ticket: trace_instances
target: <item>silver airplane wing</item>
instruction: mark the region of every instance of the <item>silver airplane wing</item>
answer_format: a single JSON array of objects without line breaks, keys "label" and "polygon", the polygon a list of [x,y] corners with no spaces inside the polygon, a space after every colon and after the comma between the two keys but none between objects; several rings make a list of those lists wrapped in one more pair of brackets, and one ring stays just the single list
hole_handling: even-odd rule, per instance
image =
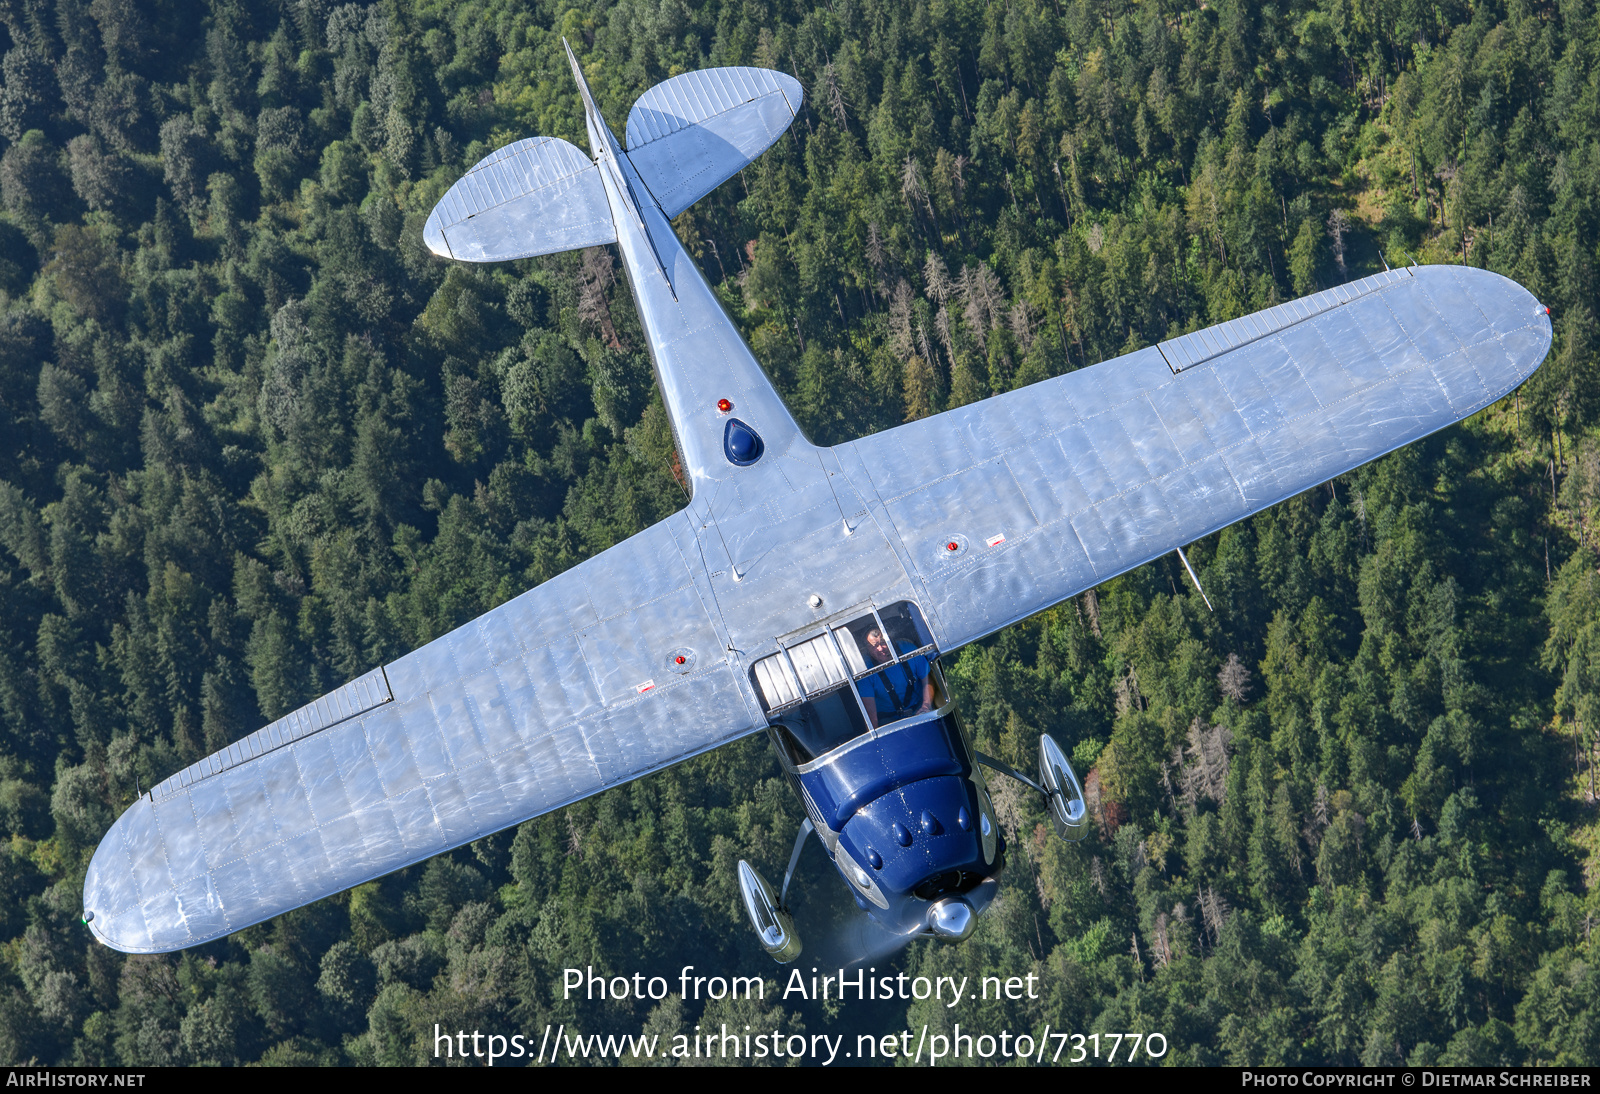
[{"label": "silver airplane wing", "polygon": [[704,566],[685,557],[697,551],[687,516],[679,514],[173,776],[126,809],[96,850],[84,883],[84,907],[89,927],[101,941],[127,952],[164,952],[205,942],[739,738],[766,725],[745,700],[730,664],[720,623],[706,608]]},{"label": "silver airplane wing", "polygon": [[942,650],[970,642],[1472,414],[1515,390],[1543,360],[1552,339],[1547,309],[1522,287],[1496,274],[1465,267],[1437,266],[1395,270],[1021,389],[880,433],[834,449],[851,481],[874,488],[873,514],[900,550]]}]

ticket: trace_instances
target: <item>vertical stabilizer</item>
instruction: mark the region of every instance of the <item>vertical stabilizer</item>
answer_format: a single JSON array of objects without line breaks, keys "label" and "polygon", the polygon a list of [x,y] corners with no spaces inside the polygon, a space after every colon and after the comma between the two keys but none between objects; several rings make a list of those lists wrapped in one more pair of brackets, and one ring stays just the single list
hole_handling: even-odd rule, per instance
[{"label": "vertical stabilizer", "polygon": [[[745,506],[747,498],[769,500],[795,489],[794,482],[809,482],[821,473],[816,454],[675,233],[669,217],[603,119],[570,44],[562,40],[584,107],[593,155],[610,204],[621,254],[683,465],[697,507],[710,506],[716,497],[721,508]],[[716,488],[738,479],[740,489],[720,492]]]},{"label": "vertical stabilizer", "polygon": [[[576,58],[565,38],[563,44],[583,102],[592,151],[601,170],[608,174],[618,194],[645,240],[671,295],[676,299],[676,290],[671,274],[645,224],[644,211],[633,183],[634,170],[624,170],[621,161],[625,158],[620,146],[595,104]],[[651,205],[659,210],[652,198]]]},{"label": "vertical stabilizer", "polygon": [[586,122],[589,130],[592,151],[596,159],[600,159],[605,151],[609,151],[616,146],[615,140],[594,102],[581,68],[567,41],[563,38],[562,43],[584,106]]},{"label": "vertical stabilizer", "polygon": [[586,123],[590,139],[592,154],[603,170],[607,169],[633,208],[631,209],[636,219],[641,217],[642,211],[625,175],[619,168],[618,161],[622,154],[621,146],[608,126],[594,101],[580,66],[569,44],[563,37],[563,45],[584,106]]}]

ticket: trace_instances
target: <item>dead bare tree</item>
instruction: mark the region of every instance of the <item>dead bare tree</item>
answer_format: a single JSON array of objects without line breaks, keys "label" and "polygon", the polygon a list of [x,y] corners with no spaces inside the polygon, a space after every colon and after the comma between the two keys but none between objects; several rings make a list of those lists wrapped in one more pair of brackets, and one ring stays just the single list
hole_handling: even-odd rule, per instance
[{"label": "dead bare tree", "polygon": [[922,204],[931,222],[935,217],[926,188],[922,182],[920,165],[914,156],[908,153],[901,169],[902,195],[914,213],[916,204]]},{"label": "dead bare tree", "polygon": [[1218,943],[1230,909],[1226,900],[1216,892],[1214,888],[1204,887],[1199,890],[1199,900],[1203,924],[1214,945]]},{"label": "dead bare tree", "polygon": [[1345,236],[1349,228],[1349,217],[1342,209],[1335,208],[1330,214],[1327,224],[1332,240],[1332,246],[1336,263],[1340,272],[1341,279],[1348,277],[1345,259]]},{"label": "dead bare tree", "polygon": [[886,271],[886,255],[881,234],[876,221],[869,222],[869,228],[866,252],[866,256],[876,275],[878,291],[883,292],[882,287]]},{"label": "dead bare tree", "polygon": [[1031,307],[1026,300],[1019,299],[1012,306],[1009,313],[1009,326],[1012,334],[1017,343],[1019,352],[1024,355],[1030,351],[1035,334],[1035,325]]},{"label": "dead bare tree", "polygon": [[1219,689],[1224,697],[1238,703],[1243,703],[1246,699],[1251,685],[1251,673],[1235,653],[1231,653],[1218,674]]},{"label": "dead bare tree", "polygon": [[1152,957],[1157,968],[1166,967],[1174,957],[1167,930],[1169,919],[1167,913],[1162,913],[1157,916],[1152,933],[1151,943]]},{"label": "dead bare tree", "polygon": [[912,322],[912,291],[906,280],[901,279],[895,288],[889,310],[889,339],[892,350],[902,361],[909,360],[916,348]]},{"label": "dead bare tree", "polygon": [[815,90],[818,100],[825,105],[841,129],[847,129],[847,114],[841,86],[833,62],[828,62],[821,71]]},{"label": "dead bare tree", "polygon": [[578,281],[578,316],[580,320],[598,326],[607,345],[614,350],[622,349],[610,312],[608,293],[615,280],[615,264],[609,247],[594,247],[584,250]]}]

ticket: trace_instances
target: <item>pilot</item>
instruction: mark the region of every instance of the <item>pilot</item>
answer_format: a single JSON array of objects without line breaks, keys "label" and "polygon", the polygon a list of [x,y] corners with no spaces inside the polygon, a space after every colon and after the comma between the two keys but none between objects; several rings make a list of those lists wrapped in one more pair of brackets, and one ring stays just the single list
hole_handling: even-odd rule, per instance
[{"label": "pilot", "polygon": [[[877,729],[880,724],[927,712],[932,709],[934,694],[929,662],[924,655],[900,664],[888,665],[876,673],[859,681],[857,687],[872,726]],[[879,629],[874,628],[866,634],[867,651],[875,664],[884,665],[890,660],[889,644]],[[899,653],[904,654],[915,648],[910,642],[900,642]]]}]

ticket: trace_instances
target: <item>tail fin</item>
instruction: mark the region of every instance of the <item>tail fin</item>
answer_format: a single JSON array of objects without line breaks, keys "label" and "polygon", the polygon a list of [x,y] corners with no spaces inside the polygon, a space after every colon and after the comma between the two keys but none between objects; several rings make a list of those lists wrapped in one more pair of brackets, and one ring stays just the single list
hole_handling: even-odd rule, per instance
[{"label": "tail fin", "polygon": [[803,101],[803,90],[798,80],[776,71],[754,68],[720,68],[681,74],[653,87],[638,99],[629,114],[626,131],[628,159],[669,218],[674,217],[761,155],[788,129]]},{"label": "tail fin", "polygon": [[481,160],[440,199],[424,226],[424,242],[437,255],[463,261],[490,263],[612,243],[618,238],[597,166],[578,147],[557,138],[542,137],[523,140],[500,149]]}]

